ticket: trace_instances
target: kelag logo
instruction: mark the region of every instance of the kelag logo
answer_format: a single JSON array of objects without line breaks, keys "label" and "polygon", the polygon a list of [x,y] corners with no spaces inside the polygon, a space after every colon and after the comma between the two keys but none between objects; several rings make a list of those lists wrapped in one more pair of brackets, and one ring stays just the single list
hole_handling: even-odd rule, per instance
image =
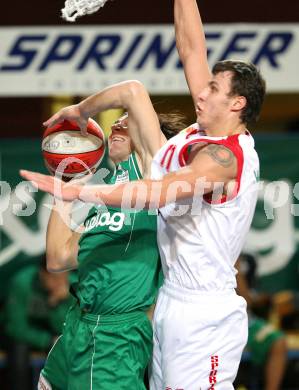
[{"label": "kelag logo", "polygon": [[[70,27],[49,27],[14,29],[0,29],[0,33],[2,45],[0,49],[0,82],[2,86],[0,93],[5,94],[15,92],[22,94],[74,93],[89,93],[111,83],[130,78],[137,78],[144,82],[151,92],[166,93],[186,93],[186,85],[182,69],[175,46],[173,26],[152,25],[150,26],[124,26],[86,27],[78,26],[74,29]],[[293,77],[290,73],[291,66],[288,61],[292,57],[296,58],[296,48],[298,44],[299,25],[265,25],[206,25],[206,32],[208,55],[210,64],[229,58],[237,58],[251,61],[261,68],[267,79],[279,75],[278,84],[273,86],[270,81],[269,86],[275,89],[287,89],[291,87],[282,75],[287,71],[292,88],[298,79],[297,89],[299,89],[298,76]]]}]

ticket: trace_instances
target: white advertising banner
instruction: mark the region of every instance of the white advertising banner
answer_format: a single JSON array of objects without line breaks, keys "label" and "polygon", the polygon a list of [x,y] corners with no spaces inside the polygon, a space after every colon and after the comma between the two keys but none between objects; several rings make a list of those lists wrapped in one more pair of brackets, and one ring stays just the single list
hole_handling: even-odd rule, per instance
[{"label": "white advertising banner", "polygon": [[[113,83],[128,79],[137,79],[143,82],[152,94],[183,94],[188,92],[182,68],[176,51],[173,26],[169,25],[111,25],[109,26],[70,26],[10,27],[0,28],[0,96],[18,96],[75,95],[87,95]],[[205,28],[209,62],[211,66],[218,60],[229,59],[239,59],[253,62],[260,68],[267,82],[269,92],[299,92],[299,24],[207,24]]]}]

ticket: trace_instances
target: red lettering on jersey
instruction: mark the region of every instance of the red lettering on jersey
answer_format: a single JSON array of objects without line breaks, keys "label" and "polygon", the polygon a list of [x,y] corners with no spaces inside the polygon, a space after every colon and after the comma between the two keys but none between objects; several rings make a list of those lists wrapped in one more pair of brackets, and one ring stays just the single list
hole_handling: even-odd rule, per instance
[{"label": "red lettering on jersey", "polygon": [[[166,169],[168,172],[171,164],[171,163],[176,147],[176,146],[172,144],[170,145],[169,145],[164,154],[162,158],[160,163],[161,167],[164,167],[166,163]],[[167,157],[167,162],[166,160]]]},{"label": "red lettering on jersey", "polygon": [[214,369],[217,367],[218,367],[218,362],[219,360],[217,355],[213,355],[215,356],[211,356],[211,370],[209,374],[209,382],[211,385],[208,390],[213,390],[215,389],[215,385],[217,382],[217,370]]}]

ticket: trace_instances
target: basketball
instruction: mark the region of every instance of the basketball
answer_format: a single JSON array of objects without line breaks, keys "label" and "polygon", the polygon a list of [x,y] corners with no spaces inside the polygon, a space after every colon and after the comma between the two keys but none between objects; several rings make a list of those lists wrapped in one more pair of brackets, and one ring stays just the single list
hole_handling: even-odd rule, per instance
[{"label": "basketball", "polygon": [[88,136],[82,136],[79,128],[77,124],[66,120],[52,127],[47,128],[43,134],[42,147],[42,151],[45,164],[50,173],[54,174],[59,166],[61,173],[66,177],[70,178],[79,174],[83,174],[96,167],[100,164],[104,156],[105,148],[104,134],[102,129],[95,121],[90,118],[87,126]]}]

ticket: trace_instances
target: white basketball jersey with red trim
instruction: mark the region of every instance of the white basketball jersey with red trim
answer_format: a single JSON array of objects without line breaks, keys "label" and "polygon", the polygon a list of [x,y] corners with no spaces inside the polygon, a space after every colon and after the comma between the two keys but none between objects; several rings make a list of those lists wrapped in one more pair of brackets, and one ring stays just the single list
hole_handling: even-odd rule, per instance
[{"label": "white basketball jersey with red trim", "polygon": [[199,130],[198,124],[194,124],[172,138],[157,152],[152,164],[152,179],[159,179],[169,172],[176,171],[186,165],[189,146],[200,142],[224,145],[232,151],[236,157],[238,165],[236,182],[230,198],[223,197],[220,201],[215,202],[206,196],[199,196],[195,198],[169,204],[159,210],[158,225],[158,240],[164,274],[168,280],[183,287],[210,291],[236,288],[235,272],[234,264],[240,253],[252,221],[257,199],[259,170],[259,160],[254,147],[254,140],[250,134],[241,134],[225,137],[209,137]]}]

